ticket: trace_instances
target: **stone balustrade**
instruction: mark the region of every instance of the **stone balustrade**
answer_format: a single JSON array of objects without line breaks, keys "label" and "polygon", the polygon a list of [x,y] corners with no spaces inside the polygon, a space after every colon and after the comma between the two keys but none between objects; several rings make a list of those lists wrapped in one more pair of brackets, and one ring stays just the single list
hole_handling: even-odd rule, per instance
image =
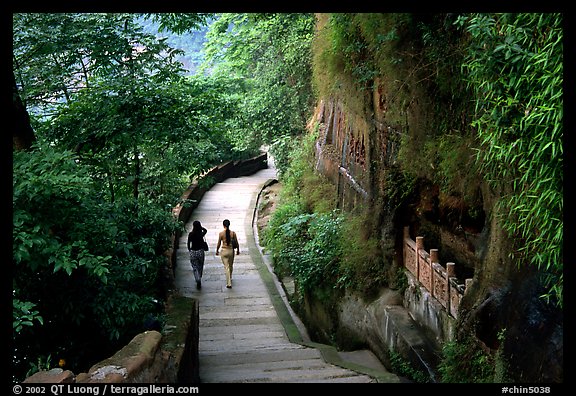
[{"label": "stone balustrade", "polygon": [[[459,284],[455,272],[455,263],[451,262],[446,263],[446,269],[439,262],[439,254],[438,249],[431,249],[428,253],[424,247],[424,237],[417,236],[415,241],[410,238],[408,227],[404,227],[403,249],[404,265],[406,268],[414,277],[447,311],[452,317],[457,318],[459,305],[466,289],[465,284]],[[466,285],[470,283],[472,279],[466,279]]]}]

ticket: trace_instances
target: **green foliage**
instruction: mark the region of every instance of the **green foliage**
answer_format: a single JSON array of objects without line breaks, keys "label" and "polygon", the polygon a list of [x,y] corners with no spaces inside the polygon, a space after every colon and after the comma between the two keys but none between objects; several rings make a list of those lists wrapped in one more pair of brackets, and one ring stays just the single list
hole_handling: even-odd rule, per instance
[{"label": "green foliage", "polygon": [[292,157],[293,153],[297,152],[297,148],[301,143],[300,139],[296,139],[290,136],[285,136],[277,139],[270,147],[270,154],[274,157],[274,162],[279,178],[283,178],[283,177],[288,170],[292,162]]},{"label": "green foliage", "polygon": [[[284,183],[280,198],[280,202],[263,234],[263,241],[273,254],[275,271],[281,275],[293,275],[300,291],[299,296],[303,296],[303,292],[317,289],[327,277],[334,277],[338,269],[337,259],[339,255],[339,235],[342,218],[335,210],[333,186],[318,174],[312,170],[314,135],[308,135],[293,145],[287,157],[291,159],[280,180]],[[315,190],[316,194],[311,193]]]},{"label": "green foliage", "polygon": [[[503,356],[502,346],[494,353],[486,353],[470,335],[466,339],[459,341],[451,341],[444,344],[442,351],[442,360],[438,368],[443,383],[501,383],[509,381],[507,373],[508,366]],[[505,328],[498,333],[499,345],[503,345],[505,337]]]},{"label": "green foliage", "polygon": [[48,147],[42,151],[44,155],[40,156],[33,152],[15,152],[13,160],[13,259],[16,265],[25,264],[32,272],[44,267],[50,267],[52,272],[65,271],[69,276],[73,270],[82,266],[95,276],[104,278],[107,271],[109,256],[95,254],[83,240],[74,240],[77,235],[88,230],[83,229],[82,212],[87,197],[91,195],[90,180],[86,169],[76,165],[72,152],[60,152]]},{"label": "green foliage", "polygon": [[303,214],[303,210],[299,202],[295,202],[280,204],[274,211],[267,226],[262,233],[262,240],[264,244],[272,253],[274,261],[274,270],[280,278],[290,275],[290,270],[289,261],[284,260],[282,252],[294,250],[299,241],[293,238],[289,240],[284,239],[284,229],[281,227],[293,218]]},{"label": "green foliage", "polygon": [[444,134],[438,139],[439,143],[438,150],[438,168],[437,172],[441,191],[449,195],[454,193],[463,196],[464,200],[470,204],[477,203],[475,194],[480,185],[479,171],[472,147],[476,147],[476,140],[474,136],[465,136],[458,134]]},{"label": "green foliage", "polygon": [[38,311],[33,308],[37,307],[35,303],[22,301],[16,298],[13,298],[13,331],[16,333],[20,333],[25,326],[33,326],[35,320],[42,324],[43,324],[43,318],[40,316]]},{"label": "green foliage", "polygon": [[[461,128],[466,128],[466,123],[460,118],[465,115],[467,107],[463,104],[468,103],[466,85],[461,83],[460,78],[454,78],[461,75],[461,65],[466,52],[467,42],[462,36],[462,32],[454,27],[454,23],[459,14],[447,13],[449,14],[425,14],[414,16],[416,24],[416,30],[422,46],[422,54],[429,76],[428,80],[434,88],[437,96],[439,107],[435,110],[442,111],[441,106],[445,106],[447,99],[450,99],[448,109],[452,120],[459,123]],[[446,119],[448,123],[451,119]]]},{"label": "green foliage", "polygon": [[339,234],[342,217],[335,211],[330,213],[318,214],[314,213],[310,214],[305,213],[290,217],[271,232],[276,241],[269,246],[273,252],[275,263],[279,268],[289,269],[289,274],[294,276],[299,290],[299,296],[303,296],[307,292],[317,291],[328,279],[333,279],[338,269],[338,258],[341,253],[339,246]]},{"label": "green foliage", "polygon": [[[280,179],[283,183],[282,197],[287,200],[297,200],[302,206],[304,211],[312,213],[324,213],[332,211],[336,206],[336,194],[335,187],[326,177],[315,171],[315,158],[314,153],[317,134],[311,133],[299,138],[293,138],[291,143],[287,144],[282,144],[287,139],[280,140],[280,145],[273,145],[272,147],[274,156],[277,152],[281,152],[280,158],[286,162],[288,166],[280,175]],[[288,147],[290,151],[282,151]]]},{"label": "green foliage", "polygon": [[392,350],[388,350],[391,367],[394,373],[398,374],[411,380],[418,383],[430,383],[430,377],[420,370],[413,368],[411,364],[407,361],[398,353]]},{"label": "green foliage", "polygon": [[231,75],[245,80],[244,90],[237,122],[232,126],[242,135],[251,136],[254,141],[271,144],[278,138],[285,136],[296,136],[304,132],[313,99],[311,90],[310,71],[310,47],[314,26],[314,17],[310,14],[232,14],[226,13],[217,15],[207,35],[205,70],[216,75]]},{"label": "green foliage", "polygon": [[291,160],[281,179],[283,183],[279,204],[263,232],[263,242],[273,255],[275,272],[281,277],[287,275],[294,276],[300,291],[299,296],[304,292],[313,292],[322,298],[324,292],[337,288],[350,287],[364,293],[368,293],[384,283],[386,277],[378,237],[370,234],[371,229],[366,228],[366,217],[362,215],[344,214],[336,209],[336,192],[333,184],[314,171],[313,152],[315,134],[309,134],[293,146],[288,156]]},{"label": "green foliage", "polygon": [[[391,81],[390,88],[394,89],[393,101],[405,100],[406,80],[412,73],[405,71],[407,67],[397,67],[408,59],[408,52],[401,48],[403,33],[411,23],[411,14],[333,13],[326,16],[320,16],[318,33],[314,39],[314,85],[319,97],[338,97],[350,113],[363,114],[370,101],[366,91],[373,89],[375,79]],[[396,113],[394,107],[390,106],[387,116],[392,124],[404,119]]]},{"label": "green foliage", "polygon": [[52,355],[47,355],[49,356],[39,356],[33,364],[31,361],[30,370],[27,372],[26,377],[30,376],[35,373],[39,371],[45,371],[49,370],[53,368],[53,359]]},{"label": "green foliage", "polygon": [[[387,193],[393,197],[398,206],[405,200],[414,189],[417,178],[432,180],[440,187],[440,191],[445,194],[460,196],[471,206],[478,205],[479,198],[477,193],[480,187],[481,177],[479,173],[479,166],[476,160],[474,150],[477,146],[476,136],[452,130],[433,136],[426,137],[423,144],[407,135],[403,137],[398,156],[401,169],[392,168],[386,175],[386,182],[391,184],[391,188],[386,188]],[[412,161],[416,156],[419,161]]]},{"label": "green foliage", "polygon": [[[45,124],[39,130],[47,141],[59,141],[59,144],[79,152],[82,160],[94,165],[101,181],[111,193],[122,194],[123,190],[137,194],[143,192],[147,195],[157,197],[168,192],[174,194],[178,186],[172,183],[181,175],[187,173],[194,177],[209,169],[213,164],[231,157],[232,147],[227,138],[226,117],[233,112],[234,104],[225,95],[228,80],[220,79],[192,79],[151,83],[129,79],[120,84],[114,81],[104,81],[90,89],[82,91],[71,105],[61,108],[50,124]],[[169,194],[166,198],[168,202],[175,197]]]},{"label": "green foliage", "polygon": [[378,14],[374,13],[340,14],[330,14],[330,26],[332,30],[332,49],[335,55],[344,65],[344,72],[351,74],[359,88],[370,88],[375,77],[386,74],[391,67],[395,67],[401,62],[404,55],[399,52],[400,46],[407,35],[405,31],[410,24],[412,18],[410,14]]},{"label": "green foliage", "polygon": [[[165,290],[165,252],[170,244],[170,236],[183,225],[175,223],[170,210],[189,181],[220,162],[257,153],[264,137],[272,142],[276,135],[297,134],[303,131],[311,98],[309,92],[308,49],[313,27],[312,15],[245,15],[250,46],[236,48],[248,56],[237,74],[223,67],[222,72],[185,78],[178,58],[181,54],[152,32],[143,32],[141,14],[63,14],[14,14],[13,69],[18,91],[31,116],[39,145],[28,152],[14,152],[13,166],[14,356],[15,377],[19,380],[44,357],[66,355],[69,368],[77,372],[105,357],[143,328],[143,317],[160,315]],[[163,15],[149,16],[161,23],[161,28],[184,32],[207,20],[205,15]]]},{"label": "green foliage", "polygon": [[[404,295],[404,293],[408,287],[408,278],[406,274],[405,267],[402,265],[396,267],[396,271],[390,278],[390,282],[391,288],[395,289],[400,295]],[[414,289],[418,292],[419,292],[419,289]]]},{"label": "green foliage", "polygon": [[[35,356],[66,354],[71,368],[85,364],[84,359],[94,359],[95,353],[84,345],[89,341],[94,344],[101,337],[111,346],[142,329],[143,317],[162,308],[159,302],[164,296],[162,282],[163,254],[170,245],[170,236],[180,227],[167,210],[145,201],[138,202],[131,198],[118,199],[114,204],[101,199],[103,195],[89,176],[89,167],[80,163],[74,154],[49,147],[38,146],[29,152],[13,152],[13,258],[15,269],[13,274],[14,306],[14,367],[19,376],[24,375]],[[106,353],[109,348],[104,348],[99,353]]]},{"label": "green foliage", "polygon": [[386,123],[405,129],[398,154],[398,165],[405,178],[421,177],[439,184],[443,193],[462,197],[472,208],[480,205],[479,187],[483,176],[501,196],[502,224],[516,242],[514,257],[519,264],[529,263],[540,269],[547,292],[542,297],[562,306],[563,275],[562,120],[563,115],[562,88],[563,79],[562,18],[560,14],[521,14],[473,14],[460,16],[449,14],[422,15],[418,14],[333,14],[318,17],[319,30],[314,42],[314,80],[320,96],[329,97],[335,95],[342,99],[350,114],[363,114],[370,103],[361,90],[370,87],[370,81],[376,77],[386,99]]},{"label": "green foliage", "polygon": [[501,220],[504,227],[517,242],[515,257],[518,263],[528,263],[537,267],[542,273],[543,283],[548,290],[543,297],[561,307],[563,294],[563,160],[563,88],[562,15],[553,13],[545,14],[522,14],[475,14],[460,18],[457,22],[469,33],[470,41],[468,56],[462,66],[468,83],[476,95],[475,120],[473,125],[477,130],[480,142],[477,156],[482,172],[491,185],[503,194],[500,204],[503,209]]},{"label": "green foliage", "polygon": [[372,81],[376,74],[375,66],[368,52],[368,45],[365,41],[360,27],[357,22],[356,17],[352,14],[330,14],[330,25],[332,29],[332,39],[334,55],[338,57],[344,64],[344,72],[351,74],[360,87],[364,87],[368,83]]},{"label": "green foliage", "polygon": [[365,85],[367,81],[373,74],[373,65],[362,58],[362,52],[366,47],[361,40],[354,25],[345,21],[347,14],[331,14],[327,16],[320,14],[318,31],[314,38],[313,45],[313,80],[316,96],[323,98],[329,98],[335,96],[341,99],[344,104],[351,113],[361,114],[364,107],[364,95],[360,92],[363,83],[359,83],[346,71],[356,70],[356,75],[359,75]]},{"label": "green foliage", "polygon": [[346,214],[341,228],[339,245],[342,252],[339,263],[337,287],[341,288],[345,288],[358,291],[362,293],[369,294],[383,285],[387,283],[387,273],[385,269],[385,265],[380,246],[379,235],[371,233],[371,229],[366,226],[371,222],[366,217],[370,215],[366,213],[361,213],[357,214]]},{"label": "green foliage", "polygon": [[165,13],[153,14],[149,13],[144,15],[144,17],[158,23],[160,32],[170,31],[178,34],[182,34],[186,32],[197,30],[208,23],[209,19],[213,17],[214,13]]},{"label": "green foliage", "polygon": [[[91,79],[100,76],[114,76],[119,79],[119,84],[127,76],[142,72],[143,65],[148,65],[151,77],[161,78],[167,73],[182,71],[179,64],[174,62],[174,56],[179,53],[171,49],[162,41],[158,41],[154,36],[143,33],[141,28],[134,22],[136,14],[115,13],[111,14],[85,13],[31,14],[13,14],[13,68],[19,87],[20,96],[27,107],[35,112],[40,111],[45,115],[63,103],[70,101],[72,95],[86,87],[90,87]],[[136,55],[133,46],[141,46],[141,51]]]},{"label": "green foliage", "polygon": [[396,167],[391,167],[387,169],[385,176],[385,189],[386,203],[391,213],[394,213],[408,198],[412,193],[413,195],[416,186],[417,178],[409,173],[404,173]]},{"label": "green foliage", "polygon": [[[469,93],[464,84],[460,83],[460,65],[464,56],[465,44],[461,33],[453,27],[453,14],[383,14],[361,13],[357,14],[330,14],[319,18],[319,30],[314,42],[314,80],[321,97],[337,96],[347,109],[347,113],[362,114],[373,111],[372,98],[363,91],[377,89],[384,107],[381,117],[385,117],[385,123],[402,131],[396,162],[393,158],[390,163],[398,166],[406,179],[425,178],[440,183],[444,191],[463,196],[470,195],[468,191],[476,191],[479,183],[472,148],[477,146],[474,135],[469,125]],[[477,198],[472,193],[468,200]],[[404,198],[398,196],[397,204]]]},{"label": "green foliage", "polygon": [[[61,107],[50,123],[46,123],[37,129],[44,139],[79,152],[81,161],[94,166],[95,175],[113,200],[118,196],[143,194],[167,205],[172,204],[185,185],[180,175],[187,174],[192,178],[204,172],[216,163],[233,156],[234,150],[226,120],[234,111],[235,103],[227,96],[229,81],[223,78],[190,78],[186,80],[168,81],[149,85],[136,80],[126,80],[122,86],[113,81],[94,84],[92,88],[79,93],[72,104]],[[117,91],[117,95],[109,94]]]}]

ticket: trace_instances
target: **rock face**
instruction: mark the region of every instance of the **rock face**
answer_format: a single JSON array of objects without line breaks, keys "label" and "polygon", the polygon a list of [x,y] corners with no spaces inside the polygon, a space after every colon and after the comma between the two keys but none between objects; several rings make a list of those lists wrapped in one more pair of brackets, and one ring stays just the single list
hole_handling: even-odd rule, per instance
[{"label": "rock face", "polygon": [[[339,207],[350,210],[360,204],[368,205],[379,223],[383,245],[391,248],[383,253],[394,260],[401,256],[402,227],[408,226],[412,235],[426,235],[427,248],[439,249],[442,264],[451,261],[456,262],[456,275],[463,281],[468,278],[473,280],[461,303],[454,331],[454,337],[472,336],[489,355],[502,351],[508,367],[508,375],[511,380],[521,382],[563,382],[563,318],[561,310],[545,304],[540,297],[542,291],[538,286],[538,275],[532,268],[520,267],[509,258],[512,243],[497,222],[496,205],[500,195],[482,182],[479,193],[481,205],[475,208],[468,207],[462,198],[441,194],[438,181],[418,179],[412,193],[395,206],[388,203],[392,200],[387,184],[397,164],[397,154],[401,143],[400,134],[408,129],[417,112],[425,110],[424,105],[406,112],[406,125],[388,125],[386,118],[387,106],[394,105],[386,102],[386,87],[376,82],[372,95],[371,107],[362,114],[350,114],[335,98],[326,98],[319,103],[309,126],[318,128],[319,136],[316,147],[317,169],[324,174],[337,186]],[[326,332],[337,327],[329,318],[325,318]],[[340,316],[340,325],[345,327],[351,325]]]}]

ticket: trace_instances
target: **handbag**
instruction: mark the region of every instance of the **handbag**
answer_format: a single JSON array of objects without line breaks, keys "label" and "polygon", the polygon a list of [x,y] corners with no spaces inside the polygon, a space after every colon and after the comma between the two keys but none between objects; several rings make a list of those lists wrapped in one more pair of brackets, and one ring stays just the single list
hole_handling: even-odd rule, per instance
[{"label": "handbag", "polygon": [[203,241],[202,246],[204,251],[208,251],[209,249],[207,242],[205,238],[203,238]]}]

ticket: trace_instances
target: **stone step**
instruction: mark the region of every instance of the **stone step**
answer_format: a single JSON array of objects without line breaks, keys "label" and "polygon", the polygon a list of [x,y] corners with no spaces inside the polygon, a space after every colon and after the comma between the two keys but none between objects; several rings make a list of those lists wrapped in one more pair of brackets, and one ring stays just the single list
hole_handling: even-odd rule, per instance
[{"label": "stone step", "polygon": [[[200,369],[200,376],[203,382],[245,383],[256,382],[270,382],[274,383],[291,382],[296,382],[300,383],[305,382],[315,383],[320,382],[343,382],[364,383],[375,382],[370,376],[351,374],[350,370],[339,368],[334,366],[329,367],[321,363],[317,368],[302,368],[296,369],[292,368],[280,369],[275,369],[268,366],[256,366],[248,368],[222,367],[221,370],[212,370],[206,374]],[[296,360],[290,364],[299,364]]]}]

